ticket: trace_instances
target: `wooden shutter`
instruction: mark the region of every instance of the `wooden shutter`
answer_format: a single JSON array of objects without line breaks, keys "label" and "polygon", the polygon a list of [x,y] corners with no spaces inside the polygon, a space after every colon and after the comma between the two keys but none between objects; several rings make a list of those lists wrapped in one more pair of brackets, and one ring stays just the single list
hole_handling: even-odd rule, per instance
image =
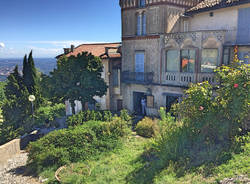
[{"label": "wooden shutter", "polygon": [[237,40],[237,44],[243,44],[250,43],[250,8],[241,8],[240,10],[239,8],[238,19],[238,23]]}]

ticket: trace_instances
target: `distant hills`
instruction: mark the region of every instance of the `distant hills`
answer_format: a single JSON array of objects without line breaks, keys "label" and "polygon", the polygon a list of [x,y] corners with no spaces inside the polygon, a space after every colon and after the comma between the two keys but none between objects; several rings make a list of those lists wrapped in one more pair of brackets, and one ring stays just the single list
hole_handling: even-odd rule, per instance
[{"label": "distant hills", "polygon": [[[20,66],[19,67],[19,70],[22,71],[22,66],[23,60],[22,58],[10,59],[0,58],[0,81],[2,81],[6,80],[7,76],[11,73],[16,65]],[[36,68],[38,68],[41,72],[45,74],[49,74],[49,72],[53,71],[54,68],[56,68],[56,59],[52,58],[34,58]]]}]

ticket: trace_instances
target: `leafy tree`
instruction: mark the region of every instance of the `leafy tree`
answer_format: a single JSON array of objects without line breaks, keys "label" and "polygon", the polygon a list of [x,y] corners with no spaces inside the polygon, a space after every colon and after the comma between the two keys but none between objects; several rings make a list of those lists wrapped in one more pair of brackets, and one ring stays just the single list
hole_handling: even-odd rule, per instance
[{"label": "leafy tree", "polygon": [[100,74],[103,72],[103,66],[99,57],[96,57],[89,53],[84,52],[76,57],[72,56],[68,58],[66,57],[61,57],[57,62],[57,68],[51,73],[52,77],[50,79],[54,89],[54,96],[60,97],[64,100],[70,100],[71,105],[74,113],[74,109],[75,105],[73,101],[78,100],[83,104],[86,102],[94,102],[94,96],[101,96],[105,95],[107,88],[106,84]]}]

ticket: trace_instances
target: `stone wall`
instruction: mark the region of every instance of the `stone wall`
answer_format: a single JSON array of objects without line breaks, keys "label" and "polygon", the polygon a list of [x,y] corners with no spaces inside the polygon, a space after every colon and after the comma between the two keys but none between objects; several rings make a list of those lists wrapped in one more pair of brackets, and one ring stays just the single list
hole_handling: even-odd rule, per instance
[{"label": "stone wall", "polygon": [[132,37],[136,35],[137,27],[137,15],[140,14],[145,13],[146,15],[146,35],[157,35],[166,33],[175,32],[179,31],[180,27],[179,22],[179,18],[182,13],[184,13],[184,8],[179,7],[175,6],[165,5],[155,5],[153,6],[149,6],[144,8],[134,9],[130,9],[122,11],[122,36],[125,37]]},{"label": "stone wall", "polygon": [[6,164],[7,160],[20,153],[20,144],[21,140],[19,139],[15,139],[1,146],[0,147],[0,166],[4,166],[2,165]]}]

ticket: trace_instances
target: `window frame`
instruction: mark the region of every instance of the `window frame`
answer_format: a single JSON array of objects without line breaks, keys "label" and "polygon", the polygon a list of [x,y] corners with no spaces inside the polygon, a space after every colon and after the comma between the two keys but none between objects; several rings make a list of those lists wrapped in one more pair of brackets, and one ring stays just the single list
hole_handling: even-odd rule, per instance
[{"label": "window frame", "polygon": [[199,69],[200,67],[200,72],[203,73],[214,73],[214,71],[210,72],[206,72],[202,71],[202,67],[203,55],[203,50],[216,50],[217,52],[216,63],[216,67],[220,66],[219,65],[219,48],[202,48],[201,51],[201,56],[200,65]]},{"label": "window frame", "polygon": [[[168,72],[180,72],[180,50],[178,49],[168,49],[167,51],[166,49],[165,56],[165,70],[166,74]],[[178,53],[179,58],[178,71],[168,71],[168,54],[166,54],[170,51],[177,51]]]},{"label": "window frame", "polygon": [[[165,50],[165,73],[170,72],[172,71],[168,71],[167,62],[168,61],[167,56],[168,58],[167,53],[170,51],[177,51],[178,53],[179,60],[178,67],[178,71],[174,71],[174,72],[185,73],[195,73],[196,71],[197,55],[198,51],[197,53],[197,48],[185,48],[181,49],[171,49]],[[194,71],[192,72],[183,72],[182,67],[182,51],[185,50],[189,50],[187,51],[193,50],[195,52],[194,65]],[[188,60],[190,60],[190,55],[189,58]]]}]

